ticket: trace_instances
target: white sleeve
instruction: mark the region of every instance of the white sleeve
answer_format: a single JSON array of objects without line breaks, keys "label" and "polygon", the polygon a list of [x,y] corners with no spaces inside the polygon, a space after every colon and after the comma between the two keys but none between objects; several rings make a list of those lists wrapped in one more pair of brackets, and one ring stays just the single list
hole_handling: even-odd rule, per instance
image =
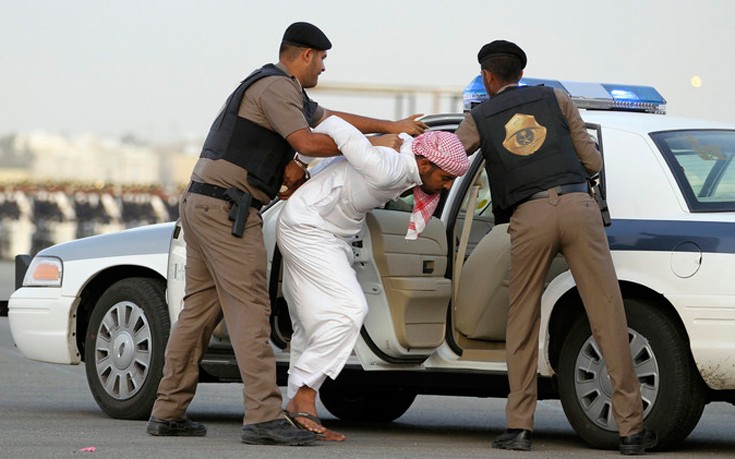
[{"label": "white sleeve", "polygon": [[324,120],[315,128],[315,132],[330,135],[345,158],[360,173],[372,181],[378,183],[389,182],[395,174],[393,171],[399,161],[399,153],[387,147],[376,147],[372,145],[365,135],[352,125],[340,118],[333,115]]}]

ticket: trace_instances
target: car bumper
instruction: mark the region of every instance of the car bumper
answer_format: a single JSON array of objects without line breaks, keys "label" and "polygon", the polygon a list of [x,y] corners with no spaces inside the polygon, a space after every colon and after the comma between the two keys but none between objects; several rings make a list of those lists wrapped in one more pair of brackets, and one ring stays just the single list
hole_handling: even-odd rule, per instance
[{"label": "car bumper", "polygon": [[26,358],[51,363],[76,364],[80,363],[81,359],[76,342],[76,332],[73,318],[79,300],[75,297],[62,297],[58,288],[21,288],[13,293],[9,301],[9,308],[8,317],[11,334],[16,345]]}]

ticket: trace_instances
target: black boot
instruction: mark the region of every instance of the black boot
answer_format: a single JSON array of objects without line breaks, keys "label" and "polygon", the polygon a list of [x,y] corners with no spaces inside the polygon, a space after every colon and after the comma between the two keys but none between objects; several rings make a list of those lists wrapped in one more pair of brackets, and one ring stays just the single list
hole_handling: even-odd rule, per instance
[{"label": "black boot", "polygon": [[531,449],[532,439],[532,431],[525,429],[506,429],[505,431],[494,439],[492,444],[493,448],[511,450],[529,451]]},{"label": "black boot", "polygon": [[626,455],[643,455],[647,449],[653,448],[657,443],[657,437],[656,433],[650,430],[645,429],[638,433],[623,437],[620,437],[620,441],[619,445],[621,454]]},{"label": "black boot", "polygon": [[243,427],[241,438],[242,442],[247,444],[266,445],[283,445],[292,446],[307,445],[316,441],[316,435],[312,432],[300,429],[293,426],[290,422],[282,418],[271,421],[253,424],[248,424]]},{"label": "black boot", "polygon": [[206,426],[202,424],[186,418],[182,420],[166,420],[151,416],[147,424],[146,431],[148,434],[156,436],[205,436],[207,431]]}]

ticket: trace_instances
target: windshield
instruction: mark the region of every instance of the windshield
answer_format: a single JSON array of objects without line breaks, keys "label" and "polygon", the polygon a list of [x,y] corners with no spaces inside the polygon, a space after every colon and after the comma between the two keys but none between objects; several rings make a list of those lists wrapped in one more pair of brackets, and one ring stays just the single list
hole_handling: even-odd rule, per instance
[{"label": "windshield", "polygon": [[654,133],[652,137],[662,152],[678,183],[691,212],[704,212],[735,211],[735,167],[732,160],[735,153],[735,131],[715,130],[691,130]]}]

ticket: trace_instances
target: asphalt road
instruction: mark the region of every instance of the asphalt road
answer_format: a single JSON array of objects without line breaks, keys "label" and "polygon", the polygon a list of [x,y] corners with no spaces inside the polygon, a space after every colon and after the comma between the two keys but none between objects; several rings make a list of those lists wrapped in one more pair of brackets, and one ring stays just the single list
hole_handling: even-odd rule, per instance
[{"label": "asphalt road", "polygon": [[[576,435],[568,423],[558,401],[540,401],[537,413],[533,451],[525,453],[494,450],[490,447],[491,439],[504,428],[504,399],[419,396],[410,410],[395,422],[388,424],[345,423],[335,419],[321,405],[319,413],[326,425],[345,433],[349,439],[343,443],[319,443],[306,447],[248,446],[239,442],[242,414],[241,384],[201,384],[189,412],[190,417],[208,425],[208,435],[203,438],[158,438],[145,435],[145,422],[111,419],[101,412],[88,389],[83,366],[64,366],[29,361],[15,348],[9,330],[7,317],[0,317],[0,458],[62,458],[66,457],[115,458],[289,458],[505,458],[596,458],[619,457],[618,452],[589,449]],[[655,453],[650,456],[670,458],[735,458],[735,407],[725,403],[714,403],[707,406],[698,426],[677,451]],[[12,263],[0,263],[0,300],[7,299],[11,292],[14,277]],[[94,448],[95,452],[85,452],[84,448]]]}]

